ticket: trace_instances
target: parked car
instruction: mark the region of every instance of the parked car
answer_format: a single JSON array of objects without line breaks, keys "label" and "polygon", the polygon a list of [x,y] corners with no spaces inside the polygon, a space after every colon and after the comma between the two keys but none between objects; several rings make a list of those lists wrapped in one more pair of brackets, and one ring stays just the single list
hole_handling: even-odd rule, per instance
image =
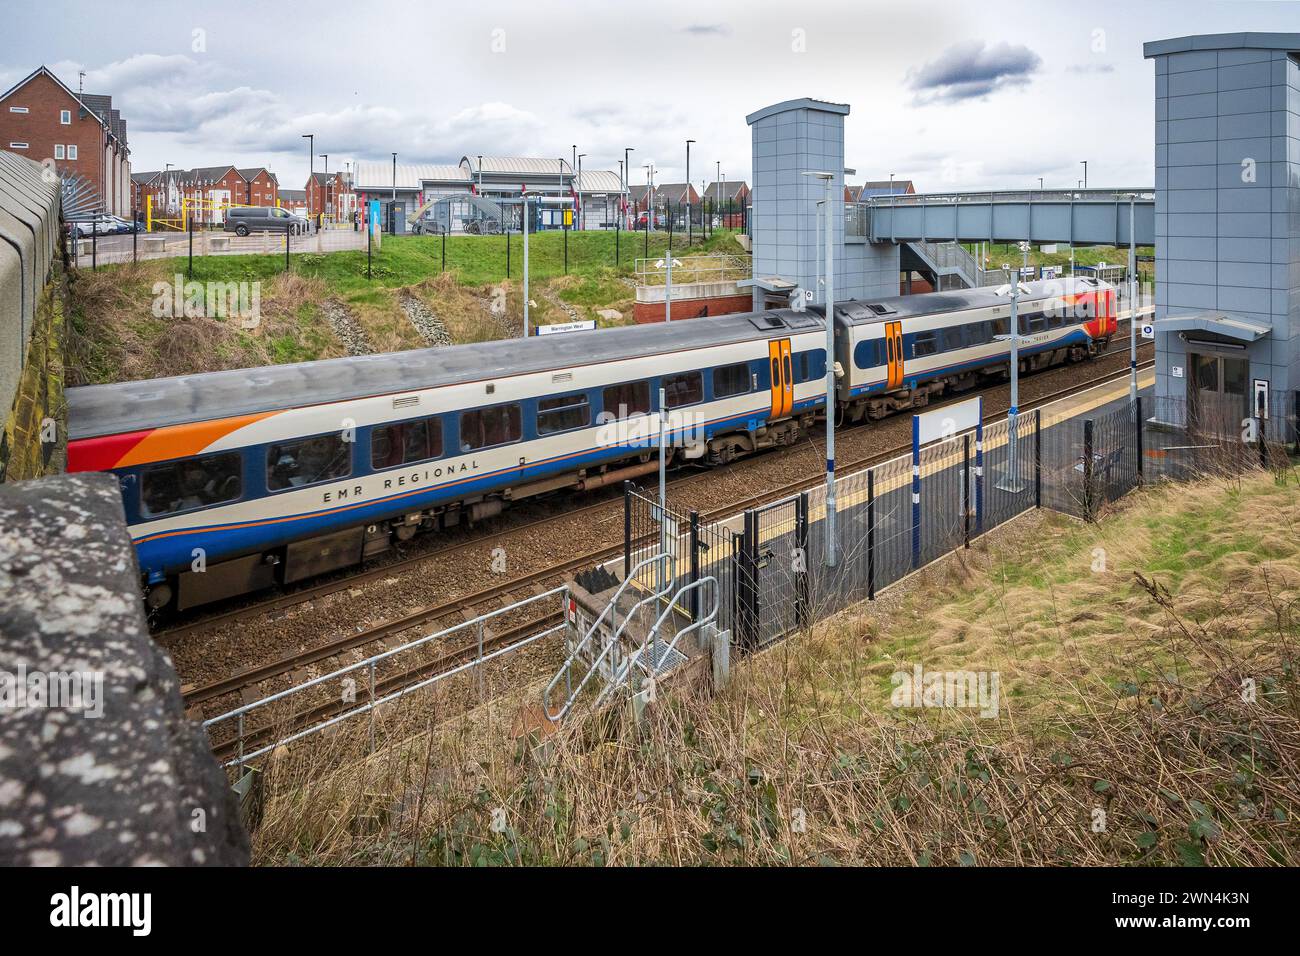
[{"label": "parked car", "polygon": [[126,222],[110,215],[100,215],[89,218],[74,221],[69,224],[69,231],[72,238],[77,239],[87,238],[93,235],[104,236],[116,234],[122,230],[121,226]]},{"label": "parked car", "polygon": [[223,227],[225,232],[233,232],[240,236],[246,236],[253,232],[287,232],[298,234],[306,232],[308,228],[308,220],[279,207],[237,207],[228,209]]}]

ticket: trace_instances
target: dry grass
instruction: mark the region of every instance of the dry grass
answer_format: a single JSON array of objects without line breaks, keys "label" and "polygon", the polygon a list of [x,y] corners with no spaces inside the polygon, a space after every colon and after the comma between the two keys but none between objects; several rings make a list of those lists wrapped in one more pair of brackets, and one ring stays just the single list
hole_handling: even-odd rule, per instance
[{"label": "dry grass", "polygon": [[327,293],[323,282],[290,273],[260,281],[260,320],[252,327],[238,316],[157,316],[154,309],[156,283],[174,283],[175,276],[165,271],[166,262],[128,265],[98,272],[78,271],[73,278],[68,367],[69,385],[136,380],[172,375],[250,367],[345,355],[345,351],[319,308]]},{"label": "dry grass", "polygon": [[[1299,504],[1293,474],[1149,489],[1094,526],[1049,519],[1031,554],[1014,535],[915,577],[889,617],[852,611],[736,666],[731,683],[718,695],[666,692],[640,727],[628,719],[577,718],[534,748],[515,740],[519,714],[537,688],[436,725],[438,705],[414,702],[398,741],[369,756],[355,737],[276,756],[268,771],[269,810],[255,842],[260,863],[481,864],[1139,864],[1294,865],[1300,862],[1300,705],[1295,670],[1295,600],[1300,587]],[[915,665],[935,670],[997,670],[1003,687],[997,719],[982,719],[972,710],[891,708],[889,674]],[[1094,570],[1100,547],[1107,564]]]}]

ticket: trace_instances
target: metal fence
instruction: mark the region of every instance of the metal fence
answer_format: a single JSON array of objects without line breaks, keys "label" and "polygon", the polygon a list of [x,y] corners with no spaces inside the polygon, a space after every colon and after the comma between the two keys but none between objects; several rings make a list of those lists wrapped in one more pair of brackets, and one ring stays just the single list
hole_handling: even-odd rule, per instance
[{"label": "metal fence", "polygon": [[[716,576],[721,599],[720,629],[729,630],[739,651],[754,650],[862,600],[873,600],[880,590],[1027,511],[1044,506],[1088,520],[1145,482],[1237,473],[1249,468],[1285,466],[1300,450],[1296,394],[1275,396],[1264,416],[1232,420],[1177,400],[1122,402],[1080,413],[1059,402],[1020,415],[1013,423],[1005,417],[922,448],[916,458],[900,457],[836,479],[836,525],[834,563],[827,560],[826,489],[817,487],[712,524],[701,524],[696,513],[668,514],[667,541],[683,574]],[[625,486],[626,565],[652,554],[660,533],[658,504],[629,485]]]}]

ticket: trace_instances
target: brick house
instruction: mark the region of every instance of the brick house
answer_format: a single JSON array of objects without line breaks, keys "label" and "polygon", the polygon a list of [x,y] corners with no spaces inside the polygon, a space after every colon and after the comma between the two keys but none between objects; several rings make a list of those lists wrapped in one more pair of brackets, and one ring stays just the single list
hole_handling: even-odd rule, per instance
[{"label": "brick house", "polygon": [[350,175],[343,172],[314,172],[309,178],[305,185],[307,213],[310,218],[322,213],[336,221],[346,221],[356,207],[356,201]]},{"label": "brick house", "polygon": [[247,205],[258,206],[276,206],[279,199],[279,186],[277,176],[264,167],[239,169],[238,172],[245,182],[245,191],[240,201]]},{"label": "brick house", "polygon": [[40,162],[51,161],[65,182],[65,216],[85,215],[100,212],[129,217],[131,210],[130,154],[125,121],[112,105],[111,96],[73,92],[43,65],[0,96],[0,147]]}]

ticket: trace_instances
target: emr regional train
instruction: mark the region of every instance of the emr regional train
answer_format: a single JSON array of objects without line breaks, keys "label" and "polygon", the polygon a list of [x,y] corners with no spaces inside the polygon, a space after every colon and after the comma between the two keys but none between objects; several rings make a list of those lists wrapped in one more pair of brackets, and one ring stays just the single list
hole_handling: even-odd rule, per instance
[{"label": "emr regional train", "polygon": [[[825,413],[824,313],[780,309],[703,319],[69,389],[68,471],[110,471],[117,474],[150,608],[178,610],[355,565],[418,533],[494,516],[510,502],[560,490],[586,490],[656,471],[658,392],[664,388],[674,460],[718,464],[774,446],[793,444]],[[1008,373],[1010,301],[993,289],[976,289],[844,302],[836,306],[837,413],[848,423],[922,405],[945,391],[970,388]],[[1019,301],[1021,369],[1083,359],[1105,349],[1116,328],[1114,287],[1090,278],[1031,283]]]}]

